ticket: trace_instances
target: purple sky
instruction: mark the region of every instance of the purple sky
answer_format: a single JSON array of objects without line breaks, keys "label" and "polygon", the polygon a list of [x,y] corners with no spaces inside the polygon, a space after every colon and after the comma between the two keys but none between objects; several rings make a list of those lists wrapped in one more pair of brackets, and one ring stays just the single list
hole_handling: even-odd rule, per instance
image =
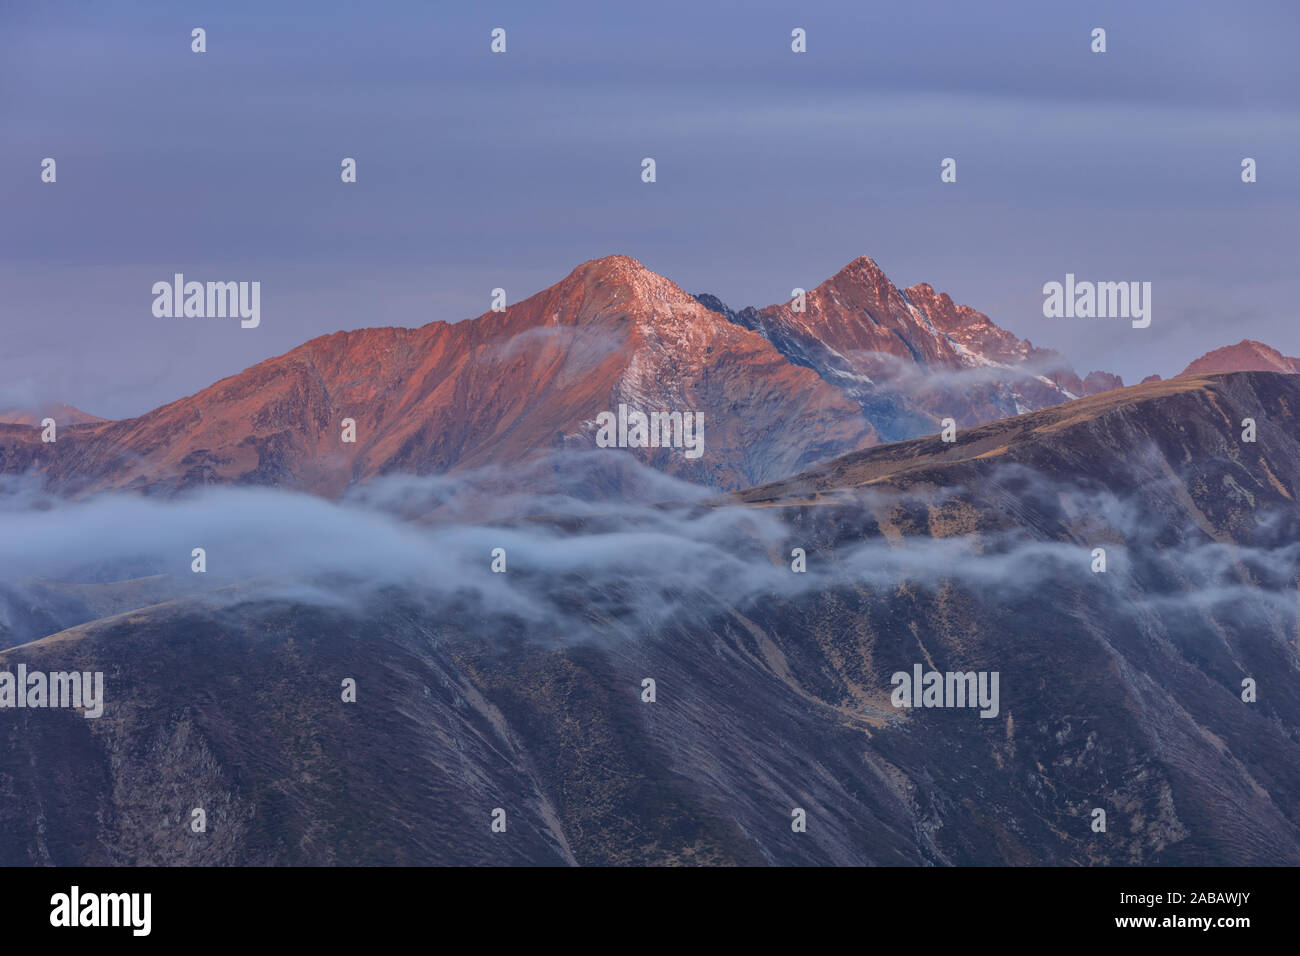
[{"label": "purple sky", "polygon": [[[1173,374],[1205,350],[1251,337],[1300,355],[1296,253],[1300,245],[1300,57],[1300,4],[1276,3],[809,2],[501,3],[9,3],[0,4],[0,281],[4,290],[0,406],[53,398],[111,418],[138,414],[321,334],[347,328],[461,319],[487,311],[493,286],[516,301],[560,279],[584,259],[625,252],[692,292],[711,291],[735,307],[785,300],[794,286],[813,287],[860,253],[873,256],[900,287],[925,280],[1037,345],[1061,349],[1081,372],[1104,367],[1132,382],[1151,372]],[[1151,281],[1155,318],[1145,331],[1121,322],[1044,319],[1041,286],[1070,272],[1082,279]],[[262,325],[246,331],[236,321],[154,318],[150,287],[179,271],[193,279],[261,281]],[[339,182],[341,157],[358,159],[358,183]],[[939,182],[939,161],[958,158],[958,183]],[[790,53],[791,28],[808,30],[808,53]],[[658,183],[640,182],[641,157],[657,159]],[[508,30],[508,53],[491,55],[489,32]],[[1259,182],[1240,182],[1242,157],[1258,160]],[[58,183],[40,182],[40,160],[57,159]],[[1107,28],[1108,53],[1090,53],[1089,34]],[[192,27],[207,29],[207,53],[190,52]]]}]

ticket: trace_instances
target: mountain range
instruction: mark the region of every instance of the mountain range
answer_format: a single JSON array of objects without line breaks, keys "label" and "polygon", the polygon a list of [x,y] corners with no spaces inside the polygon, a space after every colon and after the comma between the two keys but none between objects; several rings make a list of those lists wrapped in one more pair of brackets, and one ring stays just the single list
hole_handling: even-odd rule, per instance
[{"label": "mountain range", "polygon": [[[1209,354],[1175,378],[1127,387],[1102,372],[1085,376],[925,285],[898,290],[865,258],[790,303],[735,311],[617,256],[586,263],[547,291],[471,321],[329,334],[135,419],[61,423],[54,444],[29,425],[0,425],[0,672],[101,672],[104,710],[0,708],[0,865],[662,864],[667,865],[1300,865],[1300,382],[1296,362],[1250,340]],[[597,450],[598,416],[622,406],[703,413],[705,454],[696,461],[671,448]],[[920,671],[998,677],[992,708],[901,706],[895,679]],[[344,418],[355,420],[356,444],[340,441]]]},{"label": "mountain range", "polygon": [[[594,447],[597,416],[625,405],[634,409],[703,413],[708,453],[694,461],[669,448],[634,452],[658,470],[712,487],[733,490],[783,477],[849,451],[938,431],[945,418],[966,428],[1123,386],[1119,377],[1095,370],[1081,379],[1060,356],[1004,331],[983,314],[922,283],[900,291],[867,256],[856,259],[798,301],[734,311],[712,295],[691,295],[626,255],[586,262],[555,285],[503,310],[456,323],[436,322],[421,327],[365,329],[323,336],[137,418],[105,422],[64,405],[54,417],[61,427],[56,444],[44,444],[36,430],[0,426],[0,473],[40,472],[50,487],[70,494],[115,488],[167,492],[214,483],[254,484],[306,489],[329,496],[386,473],[439,474],[528,461],[565,449]],[[1187,371],[1294,370],[1297,364],[1256,343],[1244,343],[1193,362]],[[0,420],[33,426],[46,415],[12,411]],[[343,419],[355,421],[356,443],[341,441]]]},{"label": "mountain range", "polygon": [[[1300,859],[1300,651],[1296,591],[1300,480],[1300,378],[1272,372],[1185,377],[1118,390],[963,431],[955,444],[933,436],[866,449],[735,496],[668,507],[539,499],[512,518],[480,526],[395,527],[313,496],[210,488],[202,498],[56,503],[24,520],[33,529],[24,564],[43,578],[11,583],[0,668],[104,672],[104,717],[29,708],[0,716],[0,863],[136,865],[427,864],[1296,865]],[[969,709],[899,709],[891,699],[891,675],[920,667],[1000,674],[1000,704],[990,720]],[[198,522],[213,565],[239,566],[243,578],[198,591],[184,562]],[[179,529],[172,556],[153,568],[127,562],[149,548],[148,531]],[[71,572],[53,575],[48,540],[69,540]],[[512,563],[503,576],[488,569],[489,545],[504,544]],[[1258,442],[1242,443],[1238,422],[1258,421]],[[340,703],[341,680],[356,681],[356,703]],[[193,808],[206,811],[205,833],[190,829]],[[791,572],[794,548],[806,553],[807,571]]]}]

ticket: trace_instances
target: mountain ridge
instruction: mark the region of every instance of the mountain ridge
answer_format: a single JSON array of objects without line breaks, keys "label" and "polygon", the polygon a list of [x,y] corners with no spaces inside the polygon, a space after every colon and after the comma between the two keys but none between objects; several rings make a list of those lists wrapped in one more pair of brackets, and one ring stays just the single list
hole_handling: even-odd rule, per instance
[{"label": "mountain ridge", "polygon": [[[924,283],[899,290],[872,258],[860,255],[796,301],[734,311],[713,295],[692,295],[628,255],[611,255],[581,263],[561,280],[520,301],[460,322],[434,321],[415,328],[383,326],[324,334],[132,419],[60,422],[59,444],[43,447],[34,428],[0,424],[0,473],[40,472],[49,487],[76,494],[107,488],[169,492],[197,485],[223,483],[299,486],[330,497],[384,473],[440,474],[489,466],[511,467],[566,450],[595,448],[596,417],[620,408],[701,413],[709,452],[696,462],[669,448],[629,450],[645,464],[697,483],[732,491],[777,479],[849,451],[932,432],[948,417],[964,429],[1123,386],[1119,377],[1095,371],[1080,379],[1060,355],[1000,328],[987,316]],[[1273,349],[1245,342],[1197,362],[1294,367]],[[343,420],[355,422],[355,443],[343,442]]]}]

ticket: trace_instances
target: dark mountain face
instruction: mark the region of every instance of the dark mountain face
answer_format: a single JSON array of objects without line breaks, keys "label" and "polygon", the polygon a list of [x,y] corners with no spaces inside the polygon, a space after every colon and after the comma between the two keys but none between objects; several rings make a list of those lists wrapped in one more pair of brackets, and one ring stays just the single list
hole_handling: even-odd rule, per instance
[{"label": "dark mountain face", "polygon": [[[532,498],[468,523],[442,511],[447,495],[404,486],[386,502],[323,502],[290,495],[148,502],[118,515],[114,501],[54,505],[41,516],[52,540],[67,526],[93,530],[97,558],[134,553],[131,580],[74,583],[56,548],[30,551],[26,571],[42,580],[10,582],[11,633],[86,621],[0,655],[0,669],[104,671],[104,716],[37,708],[0,713],[0,863],[455,863],[1294,864],[1300,861],[1300,697],[1296,583],[1300,567],[1300,379],[1273,373],[1184,378],[1107,393],[991,425],[866,450],[724,500],[669,503]],[[927,671],[998,674],[997,708],[895,706],[893,675]],[[226,578],[202,589],[169,552],[204,535]],[[489,569],[498,543],[510,556],[505,574]],[[193,808],[207,810],[207,833],[190,831]],[[356,680],[356,703],[341,700],[343,679]],[[506,832],[490,829],[495,808],[506,811]],[[1244,418],[1256,421],[1256,442],[1242,441]],[[796,808],[806,813],[806,833],[791,829]]]}]

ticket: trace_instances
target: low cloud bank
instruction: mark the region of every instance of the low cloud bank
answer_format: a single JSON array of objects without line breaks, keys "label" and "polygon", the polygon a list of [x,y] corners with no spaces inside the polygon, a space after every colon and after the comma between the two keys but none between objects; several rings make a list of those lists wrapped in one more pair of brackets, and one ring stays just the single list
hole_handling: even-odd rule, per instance
[{"label": "low cloud bank", "polygon": [[[1131,605],[1132,613],[1217,614],[1246,606],[1294,630],[1300,547],[1281,518],[1260,546],[1229,546],[1144,514],[1139,504],[1096,489],[1072,487],[1022,469],[1000,476],[1022,506],[1075,529],[1053,540],[1014,520],[998,532],[948,537],[874,535],[821,547],[781,520],[776,510],[743,506],[623,459],[625,487],[638,489],[636,497],[603,500],[557,490],[586,467],[581,456],[543,466],[555,490],[536,493],[542,475],[496,469],[452,477],[394,476],[356,489],[338,501],[274,489],[214,487],[167,499],[112,493],[71,502],[44,494],[30,483],[8,480],[0,488],[0,616],[12,630],[18,603],[48,601],[47,582],[103,583],[167,574],[180,593],[197,589],[210,600],[280,599],[363,610],[390,588],[414,595],[432,612],[451,606],[522,622],[542,634],[576,640],[599,635],[603,621],[617,620],[623,631],[649,633],[684,616],[703,616],[768,600],[797,601],[833,587],[891,593],[903,587],[933,590],[956,585],[991,603],[1018,600],[1061,587],[1084,587],[1105,580],[1097,600]],[[966,494],[963,488],[921,498],[881,492],[855,495],[855,506],[873,515]],[[1106,547],[1107,575],[1094,577],[1092,547]],[[793,548],[807,551],[807,573],[791,570]],[[206,573],[194,574],[195,548],[202,548]]]}]

